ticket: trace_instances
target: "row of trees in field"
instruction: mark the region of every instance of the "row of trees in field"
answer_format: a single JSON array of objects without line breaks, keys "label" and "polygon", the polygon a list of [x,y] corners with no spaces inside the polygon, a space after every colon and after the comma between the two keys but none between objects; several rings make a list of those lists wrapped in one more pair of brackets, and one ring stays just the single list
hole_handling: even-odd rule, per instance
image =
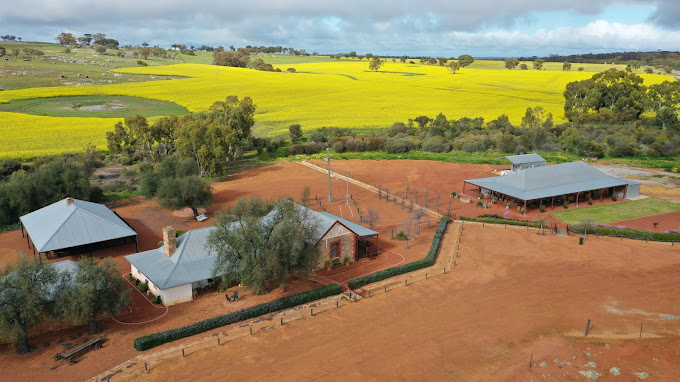
[{"label": "row of trees in field", "polygon": [[[624,52],[602,53],[597,53],[563,56],[554,54],[541,58],[548,62],[562,62],[581,63],[604,64],[623,64],[634,70],[638,69],[643,66],[656,68],[668,73],[673,70],[680,70],[680,52],[662,51],[655,51],[653,52]],[[540,58],[537,57],[518,58],[522,61],[533,61]]]},{"label": "row of trees in field", "polygon": [[48,320],[76,325],[88,324],[90,334],[100,333],[97,320],[103,316],[115,315],[129,305],[130,297],[124,281],[117,268],[117,263],[109,257],[101,262],[94,258],[84,258],[77,263],[77,268],[73,271],[64,270],[58,271],[53,264],[23,260],[5,267],[0,273],[0,337],[16,347],[17,353],[24,354],[30,352],[29,337],[29,330]]}]

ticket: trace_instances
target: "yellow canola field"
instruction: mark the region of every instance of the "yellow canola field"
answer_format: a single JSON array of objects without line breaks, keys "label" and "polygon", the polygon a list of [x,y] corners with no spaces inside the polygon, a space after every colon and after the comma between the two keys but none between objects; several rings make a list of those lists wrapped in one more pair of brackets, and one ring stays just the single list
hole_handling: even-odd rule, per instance
[{"label": "yellow canola field", "polygon": [[[100,94],[136,96],[174,102],[196,112],[205,110],[214,102],[230,95],[250,96],[257,105],[255,133],[267,135],[287,132],[287,125],[300,122],[305,130],[328,126],[372,129],[388,127],[393,123],[422,115],[433,117],[442,112],[450,119],[482,116],[488,121],[506,113],[514,124],[519,124],[527,107],[540,106],[553,113],[556,123],[563,122],[563,92],[567,83],[592,77],[593,72],[559,71],[464,69],[452,74],[445,67],[387,62],[378,72],[369,71],[367,61],[340,61],[336,62],[277,65],[284,72],[263,72],[246,69],[193,64],[117,69],[118,72],[189,77],[174,80],[89,86],[36,88],[0,92],[0,103],[23,98]],[[33,156],[72,150],[82,150],[88,141],[105,148],[105,132],[111,130],[118,119],[37,117],[14,113],[0,113],[0,157]],[[643,75],[646,85],[662,82],[671,78],[657,75]],[[285,72],[288,67],[295,67],[296,73]],[[601,65],[602,71],[612,67]]]}]

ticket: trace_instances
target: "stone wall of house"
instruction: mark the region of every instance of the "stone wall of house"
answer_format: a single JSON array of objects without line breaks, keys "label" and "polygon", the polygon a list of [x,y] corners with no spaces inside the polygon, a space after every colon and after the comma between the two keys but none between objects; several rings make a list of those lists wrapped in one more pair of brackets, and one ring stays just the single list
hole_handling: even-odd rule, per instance
[{"label": "stone wall of house", "polygon": [[317,269],[321,269],[325,268],[325,262],[327,259],[331,259],[332,253],[332,244],[336,242],[340,242],[339,255],[339,263],[342,264],[342,260],[345,256],[349,257],[353,262],[356,258],[356,236],[351,232],[338,236],[333,237],[328,240],[323,239],[316,245],[320,253],[319,260],[317,264]]}]

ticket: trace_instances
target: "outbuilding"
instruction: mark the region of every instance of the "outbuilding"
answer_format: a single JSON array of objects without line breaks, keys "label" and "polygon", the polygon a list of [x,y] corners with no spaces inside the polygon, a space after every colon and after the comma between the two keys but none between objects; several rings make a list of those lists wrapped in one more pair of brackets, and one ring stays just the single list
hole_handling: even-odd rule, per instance
[{"label": "outbuilding", "polygon": [[34,253],[71,254],[87,252],[102,248],[134,242],[137,245],[137,233],[117,214],[104,205],[67,197],[59,201],[20,217],[22,236],[26,237],[29,248],[33,248]]}]

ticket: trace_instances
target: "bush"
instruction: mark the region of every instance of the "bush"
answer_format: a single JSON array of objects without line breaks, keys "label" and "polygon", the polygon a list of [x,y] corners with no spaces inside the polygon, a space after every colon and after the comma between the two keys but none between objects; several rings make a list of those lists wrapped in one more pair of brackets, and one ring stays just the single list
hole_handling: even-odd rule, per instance
[{"label": "bush", "polygon": [[289,155],[309,155],[318,153],[325,149],[325,144],[316,142],[306,142],[294,144],[288,147],[287,151]]},{"label": "bush", "polygon": [[569,208],[569,202],[565,200],[564,204],[564,208],[567,209]]},{"label": "bush", "polygon": [[141,292],[144,293],[148,291],[148,282],[144,282],[137,285],[137,289]]},{"label": "bush", "polygon": [[[540,223],[536,222],[521,220],[516,220],[503,217],[496,215],[482,215],[478,217],[460,217],[460,220],[466,221],[470,221],[495,224],[504,224],[518,226],[525,226],[537,228],[540,228]],[[510,211],[506,211],[506,213]]]},{"label": "bush", "polygon": [[585,233],[597,235],[626,238],[640,240],[671,242],[680,242],[680,233],[676,232],[657,232],[633,229],[631,228],[602,225],[576,224],[570,227],[571,231],[577,233]]},{"label": "bush", "polygon": [[261,316],[270,313],[293,307],[330,296],[340,294],[342,290],[341,286],[337,284],[331,284],[323,287],[293,295],[284,297],[270,302],[264,303],[219,316],[200,321],[183,327],[152,334],[134,339],[134,346],[136,350],[142,351],[183,338],[198,334],[224,326]]},{"label": "bush", "polygon": [[373,283],[402,274],[410,272],[427,267],[432,266],[435,262],[440,244],[441,238],[450,220],[448,217],[443,217],[440,222],[435,233],[430,249],[427,255],[424,259],[419,260],[406,264],[386,269],[350,280],[347,284],[350,289],[356,289],[368,284]]},{"label": "bush", "polygon": [[448,152],[451,150],[451,146],[447,140],[443,137],[439,136],[435,136],[428,139],[423,143],[423,150],[431,152],[440,153]]},{"label": "bush", "polygon": [[292,67],[285,69],[288,71],[286,72],[295,73],[296,71],[296,69]]},{"label": "bush", "polygon": [[402,231],[398,231],[395,237],[396,240],[399,240],[404,241],[408,239],[408,236]]},{"label": "bush", "polygon": [[543,213],[545,212],[545,206],[541,204],[539,207],[540,212]]},{"label": "bush", "polygon": [[617,201],[617,197],[618,196],[614,195],[613,194],[612,199],[615,203]]},{"label": "bush", "polygon": [[477,207],[483,207],[484,205],[484,204],[481,200],[477,202]]},{"label": "bush", "polygon": [[332,146],[333,151],[337,152],[335,153],[340,153],[344,151],[344,144],[340,141],[336,141]]},{"label": "bush", "polygon": [[145,61],[139,60],[138,59],[136,63],[141,66],[148,66],[148,65]]},{"label": "bush", "polygon": [[155,304],[160,304],[158,305],[162,304],[162,300],[160,296],[156,296],[151,299],[151,301]]},{"label": "bush", "polygon": [[593,202],[592,198],[589,198],[588,203],[590,205],[594,204],[593,203]]}]

